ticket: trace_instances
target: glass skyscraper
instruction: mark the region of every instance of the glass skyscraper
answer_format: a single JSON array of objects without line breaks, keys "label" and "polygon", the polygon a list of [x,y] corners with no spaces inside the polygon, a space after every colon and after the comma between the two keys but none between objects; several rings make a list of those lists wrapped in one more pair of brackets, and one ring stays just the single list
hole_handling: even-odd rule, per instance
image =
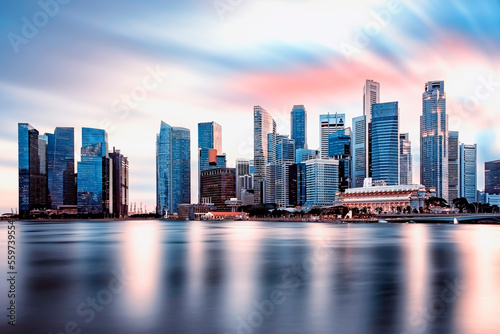
[{"label": "glass skyscraper", "polygon": [[372,123],[371,127],[372,141],[372,177],[374,181],[385,181],[387,185],[399,185],[399,177],[399,111],[398,102],[389,102],[387,103],[374,104],[372,107]]},{"label": "glass skyscraper", "polygon": [[53,134],[46,133],[48,140],[48,184],[50,200],[52,209],[57,209],[62,205],[77,205],[77,196],[75,168],[74,147],[74,128],[70,127],[57,127]]},{"label": "glass skyscraper", "polygon": [[367,176],[367,156],[368,152],[367,145],[368,142],[367,137],[367,115],[357,117],[353,118],[353,123],[351,147],[351,156],[352,160],[351,175],[351,181],[352,187],[356,188],[363,187],[364,180]]},{"label": "glass skyscraper", "polygon": [[82,128],[82,137],[81,162],[78,162],[77,192],[78,214],[109,214],[113,212],[112,193],[112,163],[109,158],[108,153],[108,138],[105,130],[92,128]]},{"label": "glass skyscraper", "polygon": [[327,158],[329,153],[328,146],[328,139],[329,135],[334,133],[337,131],[344,129],[345,121],[345,114],[327,114],[323,115],[320,115],[320,130],[321,158]]},{"label": "glass skyscraper", "polygon": [[167,213],[176,213],[179,204],[190,203],[191,199],[190,162],[190,133],[189,129],[178,127],[173,127],[162,121],[160,131],[157,135],[156,148],[157,196],[157,205],[156,209],[158,214],[163,215]]},{"label": "glass skyscraper", "polygon": [[339,190],[338,179],[339,162],[334,159],[313,159],[305,162],[306,168],[306,195],[307,199],[306,206],[328,206],[333,205],[336,199],[336,194]]},{"label": "glass skyscraper", "polygon": [[485,192],[488,194],[500,194],[500,159],[495,161],[485,162]]},{"label": "glass skyscraper", "polygon": [[457,131],[449,131],[448,136],[448,187],[448,197],[451,203],[453,199],[461,198],[460,193],[460,165],[459,161],[460,157],[459,132]]},{"label": "glass skyscraper", "polygon": [[226,159],[225,154],[222,154],[222,126],[215,122],[206,122],[204,123],[198,123],[198,143],[199,165],[198,177],[199,185],[199,203],[201,203],[201,172],[207,170],[218,168],[226,168]]},{"label": "glass skyscraper", "polygon": [[478,202],[477,197],[477,145],[472,145],[460,144],[460,196],[466,198],[469,203],[474,203]]},{"label": "glass skyscraper", "polygon": [[19,172],[18,176],[19,186],[19,212],[20,216],[25,216],[29,214],[31,210],[42,209],[48,208],[47,164],[47,150],[48,136],[39,136],[39,132],[29,124],[25,123],[18,123],[18,164]]},{"label": "glass skyscraper", "polygon": [[420,118],[420,164],[421,184],[428,188],[435,188],[437,196],[449,200],[448,186],[449,182],[448,167],[448,119],[446,113],[446,96],[444,88],[444,81],[431,81],[425,84],[425,90],[422,96],[423,104],[423,112]]},{"label": "glass skyscraper", "polygon": [[[267,180],[267,171],[272,169],[272,167],[268,168],[269,161],[273,159],[273,152],[269,152],[269,138],[274,138],[276,135],[276,124],[273,118],[266,110],[259,106],[255,106],[254,109],[254,204],[266,203],[266,181],[271,184],[273,180]],[[271,174],[269,178],[273,178]]]},{"label": "glass skyscraper", "polygon": [[351,187],[350,171],[351,167],[351,132],[350,127],[346,129],[340,130],[333,134],[329,135],[329,157],[337,159],[339,162],[339,190],[342,192]]},{"label": "glass skyscraper", "polygon": [[404,133],[399,135],[400,160],[400,185],[408,185],[413,184],[412,175],[412,164],[411,143],[408,133]]},{"label": "glass skyscraper", "polygon": [[295,161],[295,141],[289,138],[285,135],[278,135],[276,141],[276,202],[279,207],[286,207],[290,206],[289,199],[289,168]]},{"label": "glass skyscraper", "polygon": [[363,115],[366,116],[365,129],[365,135],[366,141],[365,145],[366,153],[366,160],[365,165],[366,169],[365,173],[366,177],[372,177],[372,151],[371,153],[372,145],[371,143],[372,137],[371,129],[372,125],[372,106],[380,102],[380,83],[376,82],[372,80],[366,80],[365,85],[363,88]]},{"label": "glass skyscraper", "polygon": [[291,112],[291,139],[295,140],[295,145],[296,149],[307,149],[307,112],[304,105],[294,105]]},{"label": "glass skyscraper", "polygon": [[120,150],[116,150],[113,146],[113,152],[109,153],[109,156],[112,161],[113,171],[113,213],[115,217],[119,218],[123,218],[128,216],[129,195],[129,167],[128,158],[121,154]]}]

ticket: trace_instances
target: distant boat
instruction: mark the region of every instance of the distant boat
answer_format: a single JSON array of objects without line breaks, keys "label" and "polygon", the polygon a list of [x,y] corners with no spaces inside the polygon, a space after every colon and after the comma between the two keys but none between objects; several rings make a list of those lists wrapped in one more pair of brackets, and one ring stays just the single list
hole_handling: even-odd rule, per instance
[{"label": "distant boat", "polygon": [[378,220],[378,223],[388,223],[388,221],[381,219],[382,220]]},{"label": "distant boat", "polygon": [[456,217],[455,216],[453,223],[454,224],[459,224],[459,223]]}]

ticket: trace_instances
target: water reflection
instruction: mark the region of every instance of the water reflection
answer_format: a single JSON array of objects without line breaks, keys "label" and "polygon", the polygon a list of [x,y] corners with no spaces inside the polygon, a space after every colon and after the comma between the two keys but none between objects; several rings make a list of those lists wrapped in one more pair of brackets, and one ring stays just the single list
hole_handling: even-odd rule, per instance
[{"label": "water reflection", "polygon": [[[495,308],[500,298],[500,231],[497,226],[458,225],[380,224],[333,225],[320,223],[214,222],[170,222],[156,221],[82,222],[67,224],[46,224],[18,223],[19,235],[18,326],[13,330],[0,322],[0,332],[61,333],[69,321],[74,321],[84,333],[308,333],[497,333],[500,326],[500,312]],[[83,317],[77,310],[82,303],[88,309],[88,298],[102,300],[117,271],[132,278],[125,287],[91,317],[87,311]],[[0,268],[6,272],[5,259],[2,254]],[[2,306],[7,302],[5,294],[0,291]],[[0,225],[0,234],[7,235],[5,225]],[[2,248],[6,244],[3,236],[0,240]]]}]

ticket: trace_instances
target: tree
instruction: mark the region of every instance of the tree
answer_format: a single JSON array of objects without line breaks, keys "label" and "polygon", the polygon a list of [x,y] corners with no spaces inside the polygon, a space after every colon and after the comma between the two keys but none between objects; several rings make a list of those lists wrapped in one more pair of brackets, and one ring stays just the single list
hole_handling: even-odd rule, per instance
[{"label": "tree", "polygon": [[425,203],[426,207],[447,207],[448,205],[447,201],[445,199],[437,197],[431,197],[427,199],[426,198]]},{"label": "tree", "polygon": [[469,203],[467,199],[463,197],[459,198],[457,198],[453,200],[453,205],[457,208],[458,208],[460,213],[462,213],[469,205]]}]

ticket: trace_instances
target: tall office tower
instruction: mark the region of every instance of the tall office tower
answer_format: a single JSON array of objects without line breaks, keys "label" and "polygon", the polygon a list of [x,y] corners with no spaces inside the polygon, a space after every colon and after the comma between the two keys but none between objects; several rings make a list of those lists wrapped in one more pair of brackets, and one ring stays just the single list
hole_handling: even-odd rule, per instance
[{"label": "tall office tower", "polygon": [[289,205],[293,207],[294,207],[298,205],[297,191],[297,184],[298,186],[297,179],[297,172],[298,172],[297,168],[298,164],[294,163],[288,167],[288,195]]},{"label": "tall office tower", "polygon": [[345,121],[345,114],[328,114],[324,115],[320,115],[320,128],[321,158],[328,158],[328,136],[336,132],[336,131],[344,129]]},{"label": "tall office tower", "polygon": [[74,146],[74,128],[70,127],[56,127],[54,134],[46,133],[48,140],[48,148],[47,152],[48,158],[47,166],[48,170],[48,186],[51,205],[52,209],[57,209],[63,205],[77,205],[77,199],[76,178],[75,169]]},{"label": "tall office tower", "polygon": [[162,215],[176,213],[179,204],[186,204],[190,203],[191,197],[190,160],[190,133],[189,129],[178,127],[173,127],[162,121],[159,134],[157,134],[156,149],[157,195],[157,204],[156,209],[158,214]]},{"label": "tall office tower", "polygon": [[237,191],[236,195],[239,200],[241,200],[241,192],[242,186],[240,183],[240,177],[245,176],[245,175],[250,176],[250,160],[248,159],[238,158],[236,161],[235,165],[236,173],[236,187]]},{"label": "tall office tower", "polygon": [[485,193],[490,194],[500,194],[500,159],[495,161],[485,162]]},{"label": "tall office tower", "polygon": [[404,133],[399,135],[399,142],[400,164],[400,185],[408,185],[413,184],[412,175],[412,164],[411,143],[408,133]]},{"label": "tall office tower", "polygon": [[201,172],[201,195],[202,203],[213,203],[219,211],[225,211],[229,208],[224,202],[236,197],[236,182],[235,178],[236,172],[235,168],[217,168],[215,169],[206,170]]},{"label": "tall office tower", "polygon": [[444,87],[444,81],[431,81],[425,84],[425,90],[422,96],[423,102],[423,113],[420,119],[420,166],[421,184],[428,188],[435,188],[437,196],[449,201],[448,186],[448,120],[446,113],[446,97]]},{"label": "tall office tower", "polygon": [[307,149],[296,149],[296,151],[295,155],[296,159],[295,158],[296,163],[301,163],[311,159],[319,158],[319,151],[315,150]]},{"label": "tall office tower", "polygon": [[372,154],[371,152],[372,146],[371,142],[372,138],[371,132],[372,112],[372,105],[380,103],[380,84],[372,80],[366,80],[365,85],[363,88],[363,115],[366,116],[366,126],[365,130],[366,134],[366,172],[365,170],[366,177],[372,177]]},{"label": "tall office tower", "polygon": [[240,196],[240,200],[242,201],[242,205],[246,206],[247,205],[252,205],[254,204],[253,187],[253,175],[240,175],[237,180],[236,191]]},{"label": "tall office tower", "polygon": [[477,192],[477,144],[472,145],[460,144],[460,197],[463,197],[467,199],[469,203],[478,203]]},{"label": "tall office tower", "polygon": [[384,181],[388,185],[398,185],[400,180],[399,153],[399,111],[398,102],[378,103],[372,106],[372,123],[371,127],[372,139],[372,178],[376,181]]},{"label": "tall office tower", "polygon": [[295,145],[296,149],[307,149],[308,145],[307,144],[307,112],[304,105],[294,105],[291,114],[291,139],[295,140]]},{"label": "tall office tower", "polygon": [[351,151],[352,162],[351,175],[351,183],[352,187],[356,188],[363,187],[364,180],[367,176],[367,156],[368,152],[367,145],[368,142],[367,137],[367,115],[357,117],[353,118],[352,124],[353,126],[352,132]]},{"label": "tall office tower", "polygon": [[255,106],[254,109],[254,198],[255,204],[266,203],[266,193],[265,188],[268,162],[273,154],[268,151],[268,142],[269,134],[276,135],[276,124],[274,120],[266,110],[259,106]]},{"label": "tall office tower", "polygon": [[119,150],[117,150],[113,146],[113,152],[109,154],[111,161],[112,159],[113,173],[113,213],[115,217],[120,218],[124,218],[128,216],[129,190],[129,167],[128,158],[123,156]]},{"label": "tall office tower", "polygon": [[460,156],[459,149],[460,151],[459,138],[459,131],[449,131],[448,134],[449,139],[448,152],[448,197],[450,202],[454,199],[461,197],[460,192],[460,181],[459,160]]},{"label": "tall office tower", "polygon": [[23,217],[30,214],[30,210],[41,209],[46,209],[49,205],[48,201],[47,172],[46,149],[47,137],[39,136],[39,132],[30,125],[26,123],[18,123],[18,143],[19,197],[19,215]]},{"label": "tall office tower", "polygon": [[329,135],[329,157],[334,158],[339,161],[339,190],[342,192],[351,187],[350,169],[351,169],[351,128],[345,128],[347,129],[340,130],[333,134]]},{"label": "tall office tower", "polygon": [[289,167],[295,163],[295,143],[294,139],[290,139],[285,135],[278,135],[276,141],[276,202],[279,207],[286,207],[290,206],[289,199]]},{"label": "tall office tower", "polygon": [[338,179],[339,165],[338,160],[330,159],[313,159],[305,162],[306,168],[306,195],[307,199],[306,206],[326,206],[333,205],[336,199],[336,194],[339,189]]},{"label": "tall office tower", "polygon": [[[198,123],[198,142],[199,160],[198,183],[200,187],[200,177],[202,171],[217,168],[226,168],[226,159],[225,154],[222,153],[222,128],[217,122],[206,122],[204,123]],[[201,193],[199,190],[199,203],[201,203]]]},{"label": "tall office tower", "polygon": [[112,162],[109,157],[108,152],[108,137],[106,131],[101,129],[87,128],[82,128],[82,137],[81,160],[77,165],[78,174],[77,181],[77,195],[78,213],[83,214],[111,214],[113,210],[112,193]]}]

